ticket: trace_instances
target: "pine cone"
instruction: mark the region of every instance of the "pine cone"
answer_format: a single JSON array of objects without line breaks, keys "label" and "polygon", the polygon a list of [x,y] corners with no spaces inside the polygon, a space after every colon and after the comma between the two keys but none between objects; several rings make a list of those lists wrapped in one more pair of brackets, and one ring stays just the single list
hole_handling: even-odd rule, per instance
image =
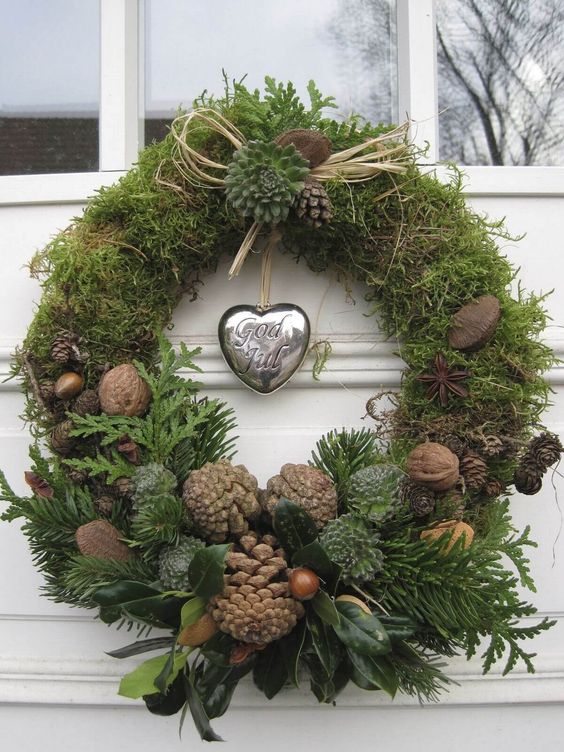
[{"label": "pine cone", "polygon": [[89,477],[89,472],[85,469],[69,468],[67,474],[69,479],[74,483],[78,485],[84,485]]},{"label": "pine cone", "polygon": [[545,432],[532,440],[529,444],[528,449],[528,453],[543,474],[549,467],[558,462],[564,449],[558,436],[554,434],[550,434]]},{"label": "pine cone", "polygon": [[81,416],[92,415],[98,415],[100,411],[100,403],[97,392],[95,390],[87,389],[78,396],[72,405],[71,411]]},{"label": "pine cone", "polygon": [[258,486],[256,478],[250,474],[243,465],[234,466],[227,460],[223,459],[215,463],[206,463],[202,468],[192,471],[184,484],[183,491],[184,502],[198,533],[212,542],[223,542],[231,535],[241,535],[247,532],[249,528],[248,521],[260,513],[260,506],[257,498]]},{"label": "pine cone", "polygon": [[534,459],[529,454],[525,454],[522,458],[519,466],[514,473],[514,484],[517,491],[526,495],[533,495],[539,492],[542,487],[542,470]]},{"label": "pine cone", "polygon": [[498,498],[504,493],[506,488],[504,483],[502,481],[495,479],[488,479],[483,489],[485,495],[490,498]]},{"label": "pine cone", "polygon": [[318,529],[322,529],[329,520],[335,518],[337,513],[337,493],[334,485],[330,478],[318,469],[308,465],[287,463],[281,468],[280,473],[269,479],[266,489],[261,497],[262,506],[272,516],[277,503],[282,497],[286,498],[300,506],[308,512],[315,522]]},{"label": "pine cone", "polygon": [[51,348],[51,356],[54,361],[58,363],[65,364],[71,361],[76,362],[84,362],[87,358],[87,354],[80,351],[79,346],[81,339],[78,335],[67,331],[60,331],[54,339]]},{"label": "pine cone", "polygon": [[479,450],[482,454],[488,457],[497,457],[504,451],[504,443],[498,436],[492,435],[486,435],[481,437]]},{"label": "pine cone", "polygon": [[73,428],[73,424],[71,420],[67,419],[57,424],[53,429],[51,433],[51,447],[53,451],[63,456],[70,454],[74,444],[74,439],[69,435]]},{"label": "pine cone", "polygon": [[329,223],[332,218],[332,207],[330,199],[323,185],[317,181],[312,179],[307,179],[303,188],[294,201],[293,207],[297,217],[315,228],[318,228]]},{"label": "pine cone", "polygon": [[113,482],[112,487],[116,494],[120,497],[127,499],[133,497],[133,483],[130,477],[123,476],[118,478]]},{"label": "pine cone", "polygon": [[409,504],[411,510],[415,516],[422,517],[431,513],[435,507],[436,497],[434,492],[428,488],[415,483],[407,482],[402,489],[402,497],[405,503]]},{"label": "pine cone", "polygon": [[251,141],[236,151],[226,173],[225,188],[228,201],[245,216],[252,216],[256,222],[275,224],[286,219],[295,197],[303,188],[305,179],[309,172],[308,161],[304,159],[292,143],[283,147],[271,142]]},{"label": "pine cone", "polygon": [[486,481],[487,473],[487,466],[485,461],[476,452],[467,452],[460,461],[460,472],[465,482],[466,487],[472,490],[476,490],[482,487]]},{"label": "pine cone", "polygon": [[452,453],[461,458],[468,448],[467,443],[455,435],[449,435],[444,439],[438,439],[439,443],[448,448]]},{"label": "pine cone", "polygon": [[262,645],[284,637],[294,628],[297,622],[305,614],[303,605],[291,596],[287,580],[288,569],[283,550],[276,549],[276,539],[272,536],[264,536],[260,541],[255,533],[249,533],[241,539],[241,551],[234,550],[226,555],[225,589],[221,594],[213,597],[210,602],[211,613],[220,630],[242,642]]},{"label": "pine cone", "polygon": [[113,509],[114,503],[114,499],[110,496],[103,496],[94,501],[94,505],[98,513],[104,517],[111,517]]}]

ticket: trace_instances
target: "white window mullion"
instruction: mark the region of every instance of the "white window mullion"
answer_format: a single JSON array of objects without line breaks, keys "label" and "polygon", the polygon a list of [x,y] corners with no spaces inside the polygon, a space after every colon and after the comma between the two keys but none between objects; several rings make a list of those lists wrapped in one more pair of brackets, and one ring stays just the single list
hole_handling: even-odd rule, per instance
[{"label": "white window mullion", "polygon": [[137,157],[139,147],[140,79],[139,50],[139,13],[138,0],[100,0],[101,18],[101,78],[100,101],[100,171],[116,171],[128,169]]},{"label": "white window mullion", "polygon": [[426,161],[433,163],[438,159],[438,107],[436,42],[434,0],[397,0],[398,77],[399,121],[409,118],[412,122],[411,138],[420,147],[428,146]]}]

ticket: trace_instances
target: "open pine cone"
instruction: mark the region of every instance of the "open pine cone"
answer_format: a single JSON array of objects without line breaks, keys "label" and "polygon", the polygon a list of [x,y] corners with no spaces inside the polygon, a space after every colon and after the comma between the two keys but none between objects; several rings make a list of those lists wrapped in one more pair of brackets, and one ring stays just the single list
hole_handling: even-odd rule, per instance
[{"label": "open pine cone", "polygon": [[286,463],[281,469],[280,474],[270,478],[261,499],[263,507],[269,514],[273,513],[277,503],[283,497],[299,505],[308,512],[315,522],[318,529],[322,529],[330,519],[335,518],[337,513],[337,495],[335,487],[331,479],[318,469],[307,465]]},{"label": "open pine cone", "polygon": [[254,532],[241,537],[239,549],[229,553],[226,558],[225,590],[210,600],[211,615],[220,629],[242,642],[262,645],[281,638],[288,634],[304,614],[303,605],[291,596],[287,579],[288,570],[284,552],[278,548],[275,537],[267,534],[260,539]]},{"label": "open pine cone", "polygon": [[183,499],[188,512],[192,519],[197,532],[211,542],[219,543],[225,541],[230,535],[239,536],[247,532],[249,528],[248,521],[259,514],[260,506],[257,498],[258,486],[256,478],[242,465],[234,466],[227,460],[223,459],[215,463],[207,463],[199,469],[191,472],[184,484],[183,491]]}]

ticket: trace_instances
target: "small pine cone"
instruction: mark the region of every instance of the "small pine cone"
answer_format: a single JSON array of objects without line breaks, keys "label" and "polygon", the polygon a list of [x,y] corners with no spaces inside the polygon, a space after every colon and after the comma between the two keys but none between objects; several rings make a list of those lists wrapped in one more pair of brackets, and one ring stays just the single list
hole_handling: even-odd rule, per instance
[{"label": "small pine cone", "polygon": [[47,407],[51,408],[53,406],[56,399],[55,390],[55,386],[53,382],[48,382],[41,385],[39,390],[41,398]]},{"label": "small pine cone", "polygon": [[467,452],[460,461],[460,472],[465,482],[466,487],[472,490],[476,490],[482,487],[486,481],[487,473],[487,466],[485,461],[476,452]]},{"label": "small pine cone", "polygon": [[322,184],[317,181],[311,179],[307,179],[303,188],[296,198],[294,204],[294,210],[297,216],[302,220],[315,228],[318,228],[329,223],[332,218],[332,206],[328,195]]},{"label": "small pine cone", "polygon": [[404,501],[408,503],[413,514],[418,517],[423,517],[432,512],[435,507],[436,496],[434,492],[428,488],[415,483],[408,482],[403,486],[402,493]]},{"label": "small pine cone", "polygon": [[504,448],[503,441],[498,436],[492,435],[487,435],[480,437],[480,444],[479,449],[482,454],[488,457],[497,457],[503,452]]},{"label": "small pine cone", "polygon": [[87,357],[85,353],[81,353],[79,346],[81,339],[78,335],[67,331],[61,331],[54,339],[51,348],[51,356],[54,361],[61,364],[65,364],[71,361],[80,362],[84,362]]},{"label": "small pine cone", "polygon": [[517,491],[526,495],[534,495],[540,491],[542,487],[542,470],[530,455],[526,454],[522,458],[519,466],[514,473],[514,484]]},{"label": "small pine cone", "polygon": [[243,551],[233,550],[226,555],[225,589],[222,593],[213,597],[210,602],[210,611],[220,630],[230,635],[240,642],[262,645],[281,638],[288,634],[305,613],[302,604],[291,596],[288,581],[288,567],[272,536],[264,536],[261,540],[254,533],[248,533],[241,540]]},{"label": "small pine cone", "polygon": [[95,390],[87,389],[80,394],[73,403],[72,406],[71,411],[81,416],[92,415],[98,415],[100,412],[100,404],[97,392]]},{"label": "small pine cone", "polygon": [[131,478],[127,477],[119,477],[113,482],[112,487],[119,497],[126,499],[130,498],[133,494],[133,486]]},{"label": "small pine cone", "polygon": [[435,507],[435,519],[451,519],[462,520],[465,510],[465,503],[464,494],[455,488],[454,490],[438,495]]},{"label": "small pine cone", "polygon": [[89,474],[87,470],[83,469],[74,468],[70,468],[67,473],[68,477],[71,481],[77,485],[82,485],[88,480]]},{"label": "small pine cone", "polygon": [[460,458],[464,455],[468,448],[467,444],[461,439],[455,435],[449,435],[442,439],[438,439],[439,443],[446,447],[454,454]]},{"label": "small pine cone", "polygon": [[272,515],[277,504],[281,498],[285,498],[302,507],[313,518],[319,531],[332,519],[337,516],[337,493],[332,480],[318,469],[308,465],[287,463],[281,469],[279,474],[269,479],[266,490],[261,496],[261,503],[266,512]]},{"label": "small pine cone", "polygon": [[484,486],[483,491],[486,496],[493,499],[498,498],[504,493],[506,489],[505,485],[502,481],[495,479],[489,479]]},{"label": "small pine cone", "polygon": [[233,466],[228,460],[222,459],[215,463],[207,463],[199,469],[192,471],[184,483],[183,490],[184,503],[198,533],[211,542],[223,542],[231,535],[241,536],[249,531],[249,521],[260,514],[260,507],[257,496],[258,482],[243,465]]},{"label": "small pine cone", "polygon": [[70,454],[74,445],[74,441],[70,434],[73,428],[73,424],[72,421],[67,419],[57,424],[53,429],[51,433],[51,447],[54,452],[63,456]]},{"label": "small pine cone", "polygon": [[528,453],[543,473],[551,466],[558,462],[564,449],[558,436],[554,434],[550,434],[545,432],[534,438],[529,444],[528,449]]},{"label": "small pine cone", "polygon": [[114,503],[114,499],[110,496],[103,496],[94,501],[94,505],[97,511],[101,516],[110,518],[113,510]]}]

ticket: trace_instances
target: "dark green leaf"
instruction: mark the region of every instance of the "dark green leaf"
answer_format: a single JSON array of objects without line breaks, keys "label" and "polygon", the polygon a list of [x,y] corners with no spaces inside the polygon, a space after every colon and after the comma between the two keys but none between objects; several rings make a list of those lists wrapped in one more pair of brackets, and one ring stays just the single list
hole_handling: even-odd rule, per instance
[{"label": "dark green leaf", "polygon": [[102,605],[99,609],[99,617],[102,622],[109,625],[114,623],[122,618],[122,612],[120,606],[112,606],[102,607]]},{"label": "dark green leaf", "polygon": [[342,661],[335,673],[330,676],[328,675],[316,655],[308,655],[306,660],[310,674],[310,687],[312,692],[320,703],[328,703],[333,702],[338,693],[345,687],[349,680],[350,668],[347,660]]},{"label": "dark green leaf", "polygon": [[165,648],[170,648],[175,642],[174,638],[170,637],[158,637],[139,641],[106,653],[112,657],[121,659],[129,657],[154,650]]},{"label": "dark green leaf", "polygon": [[391,641],[407,639],[412,636],[417,630],[417,625],[411,618],[402,616],[390,616],[382,614],[378,618],[385,629]]},{"label": "dark green leaf", "polygon": [[340,615],[333,600],[325,592],[320,590],[312,600],[311,605],[316,614],[326,623],[334,627],[338,626],[340,622]]},{"label": "dark green leaf", "polygon": [[299,686],[299,679],[298,675],[299,665],[299,661],[305,638],[306,630],[306,620],[302,618],[292,632],[278,642],[281,654],[286,666],[288,677],[293,684],[297,687]]},{"label": "dark green leaf", "polygon": [[203,645],[200,647],[200,651],[210,662],[220,666],[230,666],[230,658],[232,650],[237,644],[235,640],[228,634],[221,632],[217,632]]},{"label": "dark green leaf", "polygon": [[166,692],[167,687],[170,682],[169,680],[173,672],[175,666],[176,646],[174,643],[173,646],[169,653],[167,660],[161,671],[155,679],[154,682],[154,686],[162,693]]},{"label": "dark green leaf", "polygon": [[178,630],[180,626],[180,615],[182,607],[186,601],[190,599],[190,596],[183,597],[163,595],[160,595],[125,603],[121,605],[122,611],[125,616],[135,621],[140,621],[160,628]]},{"label": "dark green leaf", "polygon": [[286,665],[281,655],[277,641],[269,645],[266,649],[258,654],[254,667],[253,674],[253,678],[256,685],[265,695],[267,699],[271,699],[281,690],[288,678]]},{"label": "dark green leaf", "polygon": [[292,560],[293,566],[303,566],[312,569],[325,583],[328,590],[333,593],[337,585],[341,571],[340,567],[331,561],[324,549],[318,541],[313,541],[294,553]]},{"label": "dark green leaf", "polygon": [[[123,677],[121,681],[118,693],[123,696],[134,699],[157,692],[160,689],[155,685],[155,681],[163,670],[169,659],[169,655],[166,654],[149,659],[141,664],[133,671]],[[187,653],[177,653],[174,659],[173,671],[169,675],[167,684],[172,683],[176,676],[186,663]]]},{"label": "dark green leaf", "polygon": [[342,649],[341,643],[334,632],[312,609],[308,609],[307,618],[307,624],[311,637],[314,650],[328,676],[332,676],[336,669],[341,657]]},{"label": "dark green leaf", "polygon": [[380,655],[390,652],[391,648],[391,642],[385,630],[379,620],[371,614],[367,614],[356,604],[344,601],[337,601],[335,605],[340,616],[340,623],[334,628],[340,640],[349,648],[360,654],[373,656]]},{"label": "dark green leaf", "polygon": [[318,531],[314,521],[308,513],[301,507],[285,498],[281,498],[275,507],[273,517],[274,530],[282,547],[289,557],[318,538]]},{"label": "dark green leaf", "polygon": [[192,681],[191,677],[184,675],[184,689],[188,705],[197,730],[202,740],[207,741],[224,741],[213,730],[209,722],[209,718],[206,712],[201,699]]},{"label": "dark green leaf", "polygon": [[93,593],[92,600],[101,606],[111,606],[159,595],[160,591],[156,589],[139,582],[127,581],[122,580],[100,588]]},{"label": "dark green leaf", "polygon": [[373,688],[379,688],[383,690],[393,698],[397,691],[399,682],[398,677],[391,662],[384,656],[374,656],[362,655],[347,647],[348,654],[355,671]]},{"label": "dark green leaf", "polygon": [[195,593],[206,601],[223,590],[224,584],[225,557],[230,547],[229,543],[209,546],[198,550],[191,562],[188,569],[188,578]]},{"label": "dark green leaf", "polygon": [[186,699],[183,683],[183,677],[180,673],[169,687],[165,694],[160,692],[142,696],[148,711],[154,714],[164,716],[170,716],[176,714],[184,706]]}]

